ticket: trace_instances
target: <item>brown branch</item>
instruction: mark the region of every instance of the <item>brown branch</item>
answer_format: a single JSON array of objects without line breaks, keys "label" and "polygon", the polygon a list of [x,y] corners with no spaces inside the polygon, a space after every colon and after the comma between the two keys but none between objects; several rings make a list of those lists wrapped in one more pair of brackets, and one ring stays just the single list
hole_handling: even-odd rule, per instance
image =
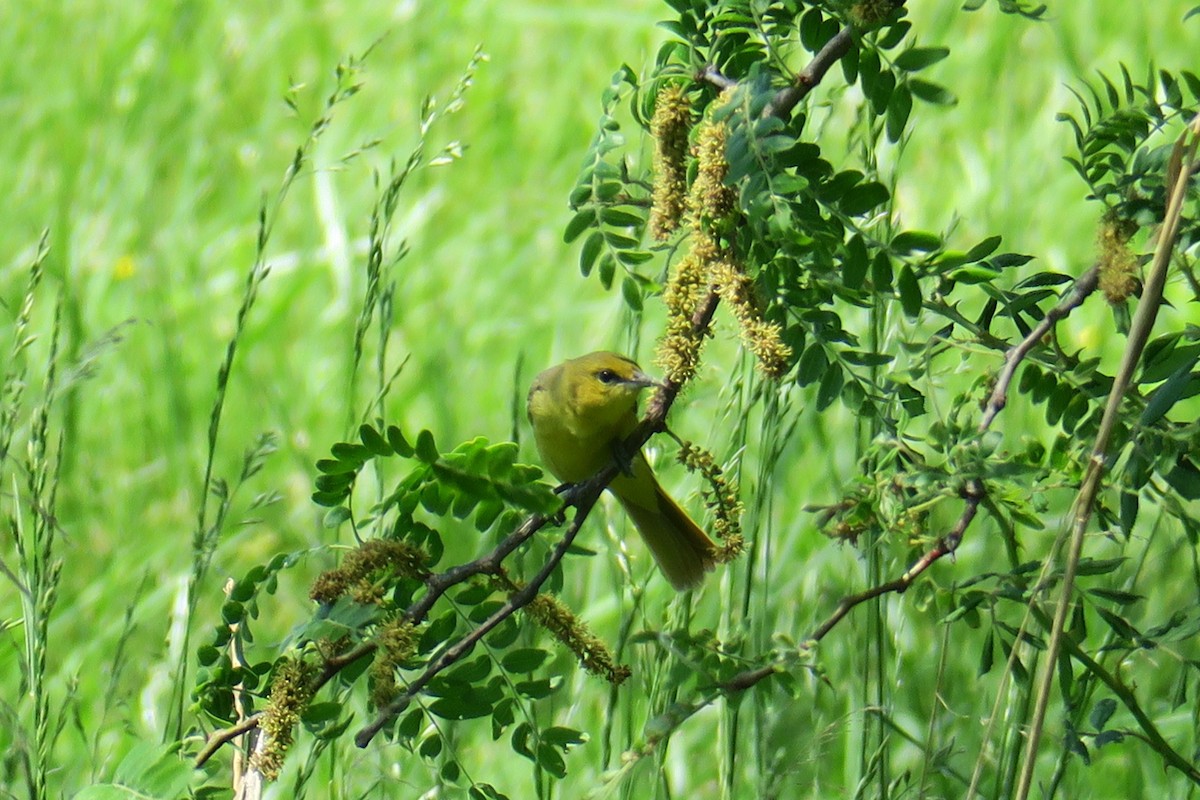
[{"label": "brown branch", "polygon": [[1060,592],[1046,649],[1045,664],[1037,688],[1015,795],[1018,800],[1025,800],[1030,792],[1055,673],[1056,660],[1064,638],[1065,625],[1073,604],[1074,582],[1086,531],[1091,519],[1102,476],[1108,462],[1110,441],[1118,422],[1119,411],[1144,351],[1163,300],[1163,290],[1172,255],[1176,244],[1192,168],[1200,145],[1200,115],[1196,115],[1178,140],[1165,177],[1171,188],[1153,257],[1138,305],[1131,322],[1127,345],[1114,378],[1082,483],[1072,508],[1070,536]]},{"label": "brown branch", "polygon": [[1093,266],[1075,282],[1071,289],[1060,301],[1022,341],[1006,351],[1004,365],[998,376],[978,427],[980,433],[986,431],[999,413],[1006,406],[1008,392],[1017,368],[1039,342],[1056,324],[1084,302],[1096,289],[1098,284],[1099,264]]},{"label": "brown branch", "polygon": [[565,556],[604,485],[593,488],[592,484],[600,484],[594,478],[583,485],[588,489],[583,498],[576,500],[576,514],[572,522],[544,565],[526,585],[511,594],[505,604],[468,634],[447,649],[415,679],[407,683],[406,690],[377,715],[375,719],[356,734],[354,743],[361,748],[366,747],[380,730],[406,709],[414,697],[438,674],[469,654],[482,638],[518,610],[526,606],[536,598],[540,589]]},{"label": "brown branch", "polygon": [[[567,487],[564,493],[565,504],[576,509],[571,524],[544,566],[527,585],[513,594],[505,604],[466,637],[448,648],[415,680],[409,684],[405,693],[355,736],[360,747],[365,746],[389,720],[401,713],[415,695],[437,674],[467,654],[486,633],[533,600],[553,570],[561,561],[600,495],[620,470],[615,462],[587,481]],[[405,610],[404,615],[413,624],[419,624],[448,589],[476,575],[498,573],[504,559],[552,520],[539,513],[527,518],[491,551],[474,560],[428,576],[423,580],[428,590]],[[653,434],[665,429],[665,419],[682,386],[667,380],[649,401],[645,416],[626,442],[627,452],[637,452]],[[223,744],[258,726],[262,715],[261,711],[234,725],[211,733],[194,762],[197,768],[210,759]],[[345,667],[375,652],[377,644],[365,640],[345,653],[326,659],[321,675],[315,681],[314,694]],[[705,336],[719,302],[718,294],[713,290],[698,305],[692,319],[692,335],[701,339]]]},{"label": "brown branch", "polygon": [[[619,472],[619,466],[614,462],[588,480],[570,487],[565,494],[567,504],[575,509],[571,524],[539,572],[523,587],[512,594],[504,605],[468,634],[447,649],[414,680],[408,683],[405,691],[355,736],[358,747],[366,747],[383,727],[406,709],[416,695],[438,674],[467,655],[485,635],[517,611],[530,603],[565,555],[604,489]],[[499,570],[502,559],[549,520],[535,514],[489,554],[468,564],[453,568],[425,581],[431,590],[405,613],[415,622],[417,612],[422,620],[438,597],[449,587],[471,575]],[[673,381],[665,381],[647,404],[646,414],[624,444],[625,452],[637,452],[655,433],[665,430],[665,418],[683,386]],[[700,340],[706,335],[719,302],[718,293],[711,291],[698,305],[691,322],[693,335]]]},{"label": "brown branch", "polygon": [[262,712],[258,712],[241,720],[232,726],[215,731],[209,735],[203,748],[197,755],[194,761],[194,767],[198,768],[204,765],[216,752],[224,744],[248,732],[257,728],[262,716]]},{"label": "brown branch", "polygon": [[[953,528],[915,562],[899,577],[861,592],[843,597],[831,615],[814,630],[806,640],[812,642],[819,642],[843,619],[855,608],[865,602],[890,593],[904,593],[925,572],[940,559],[955,552],[986,495],[980,483],[974,479],[967,482],[963,492],[966,503],[963,513]],[[726,693],[740,692],[779,672],[780,668],[775,665],[768,665],[741,672],[720,685]]]},{"label": "brown branch", "polygon": [[696,74],[695,80],[710,83],[719,90],[724,91],[737,86],[738,82],[724,75],[713,65],[709,64]]},{"label": "brown branch", "polygon": [[764,111],[764,116],[775,116],[786,120],[796,105],[814,88],[818,85],[830,68],[840,60],[850,50],[854,43],[854,32],[852,27],[846,26],[827,42],[802,71],[796,75],[791,84],[778,92]]},{"label": "brown branch", "polygon": [[[476,575],[499,572],[504,559],[549,522],[550,518],[540,514],[533,514],[497,545],[492,551],[470,562],[452,567],[443,572],[428,576],[425,580],[427,592],[405,610],[404,616],[415,625],[424,620],[435,603],[448,589]],[[604,486],[595,492],[597,497]]]},{"label": "brown branch", "polygon": [[[439,573],[431,574],[425,578],[427,592],[405,609],[404,616],[415,625],[424,620],[435,603],[450,588],[478,574],[497,572],[503,559],[545,525],[550,519],[538,513],[529,517],[491,551],[482,557]],[[194,764],[199,767],[209,760],[222,745],[257,727],[263,715],[260,711],[229,727],[214,731],[207,739],[204,747],[196,757]],[[342,670],[361,659],[373,654],[378,647],[374,642],[364,641],[344,653],[325,659],[322,672],[314,682],[314,694]]]}]

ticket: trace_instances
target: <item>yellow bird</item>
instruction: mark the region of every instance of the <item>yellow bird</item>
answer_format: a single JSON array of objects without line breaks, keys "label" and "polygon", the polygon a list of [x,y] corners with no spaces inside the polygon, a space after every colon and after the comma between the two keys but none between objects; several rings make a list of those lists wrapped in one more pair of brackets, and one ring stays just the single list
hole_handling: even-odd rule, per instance
[{"label": "yellow bird", "polygon": [[[549,368],[536,376],[529,392],[528,411],[539,453],[550,472],[562,481],[572,483],[587,480],[613,461],[620,445],[637,426],[636,405],[641,390],[657,384],[630,359],[612,352],[595,352]],[[643,455],[639,451],[608,486],[629,514],[663,573],[675,588],[680,591],[697,586],[714,566],[716,546],[700,527],[661,489]]]}]

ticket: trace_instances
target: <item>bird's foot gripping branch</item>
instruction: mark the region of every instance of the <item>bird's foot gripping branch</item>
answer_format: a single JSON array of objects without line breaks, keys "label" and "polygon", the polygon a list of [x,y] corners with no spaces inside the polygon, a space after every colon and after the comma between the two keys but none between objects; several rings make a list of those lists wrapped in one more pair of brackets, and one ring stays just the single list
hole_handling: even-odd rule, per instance
[{"label": "bird's foot gripping branch", "polygon": [[[497,734],[512,725],[522,699],[548,696],[560,687],[551,674],[537,675],[554,656],[550,650],[530,646],[515,615],[519,609],[574,653],[584,667],[616,683],[626,674],[585,626],[541,590],[561,584],[560,563],[573,543],[580,515],[538,566],[538,549],[524,547],[563,505],[538,468],[516,462],[517,445],[476,439],[443,453],[426,430],[411,445],[397,427],[362,425],[358,442],[335,444],[328,459],[321,460],[314,501],[328,508],[327,526],[351,525],[360,544],[347,550],[339,567],[321,574],[309,591],[318,608],[311,621],[294,633],[293,654],[271,665],[234,667],[234,636],[246,641],[262,594],[275,591],[276,572],[296,559],[255,570],[235,587],[214,641],[202,648],[197,700],[209,717],[229,726],[213,734],[198,760],[205,761],[222,742],[256,727],[272,731],[267,749],[283,747],[291,740],[278,732],[299,721],[319,736],[346,729],[351,719],[337,702],[317,702],[322,688],[336,695],[355,683],[366,683],[377,718],[360,729],[355,741],[364,746],[381,731],[409,744],[422,735],[428,715],[450,720],[490,716]],[[382,461],[402,458],[410,468],[365,515],[356,515],[350,503],[352,488],[368,464],[382,475]],[[443,530],[433,521],[443,517],[467,521],[492,548],[483,556],[447,567]],[[247,684],[272,686],[266,708],[236,713],[231,699]],[[555,767],[569,739],[561,731],[548,735],[558,748],[535,754]],[[528,673],[528,680],[514,684],[488,675],[500,668]],[[514,578],[506,560],[520,552],[525,581]],[[574,494],[578,516],[594,503],[597,492],[590,499]],[[282,760],[268,751],[257,763],[266,769]],[[486,651],[466,661],[481,642]],[[543,741],[542,731],[532,731],[531,741]],[[456,536],[469,527],[457,525]]]},{"label": "bird's foot gripping branch", "polygon": [[[350,525],[358,544],[345,549],[340,565],[319,575],[308,593],[318,608],[310,621],[294,633],[290,655],[251,667],[241,655],[263,594],[274,594],[279,571],[294,566],[300,557],[279,557],[234,584],[213,641],[200,648],[201,669],[196,694],[201,710],[224,727],[210,735],[196,762],[203,765],[222,744],[257,728],[262,734],[251,764],[268,778],[276,776],[299,723],[319,737],[337,735],[352,722],[336,696],[357,683],[365,683],[376,717],[358,730],[354,741],[364,747],[381,733],[411,746],[427,734],[427,720],[489,718],[497,735],[516,724],[522,702],[552,696],[563,684],[551,667],[555,652],[532,644],[538,637],[529,630],[539,628],[572,654],[585,670],[617,686],[630,672],[554,593],[563,583],[562,563],[599,495],[621,471],[611,459],[594,476],[557,490],[543,481],[541,469],[516,462],[517,445],[476,439],[443,453],[429,431],[422,431],[411,445],[397,426],[363,424],[357,441],[333,445],[330,457],[319,461],[314,501],[328,508],[324,523],[331,528]],[[562,752],[580,741],[580,733],[557,727],[536,731],[523,721],[514,736],[529,745],[517,749],[554,774],[563,773]],[[365,514],[354,514],[351,492],[369,465],[381,475],[384,463],[399,458],[410,468]],[[447,566],[445,532],[438,520],[452,519],[456,537],[472,527],[491,549],[473,561]],[[572,520],[549,551],[530,542],[547,524],[562,523],[564,508],[574,508]],[[263,685],[270,689],[264,708],[255,709],[246,692]],[[719,470],[697,464],[721,487]],[[507,673],[522,673],[523,681],[505,680]],[[334,696],[322,702],[322,690]]]}]

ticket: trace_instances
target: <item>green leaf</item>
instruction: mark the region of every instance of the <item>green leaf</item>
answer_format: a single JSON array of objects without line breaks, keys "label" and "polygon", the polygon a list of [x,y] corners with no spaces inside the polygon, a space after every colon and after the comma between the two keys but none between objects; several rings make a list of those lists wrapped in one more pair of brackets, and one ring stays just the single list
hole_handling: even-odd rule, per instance
[{"label": "green leaf", "polygon": [[854,187],[845,193],[839,202],[839,206],[842,212],[850,216],[862,216],[889,200],[890,193],[884,185],[878,182],[868,182]]},{"label": "green leaf", "polygon": [[421,636],[418,648],[422,654],[430,651],[445,641],[453,634],[458,622],[456,611],[449,610],[428,624]]},{"label": "green leaf", "polygon": [[[1167,379],[1168,383],[1161,387],[1155,395],[1162,391],[1166,391],[1164,398],[1159,402],[1167,405],[1161,413],[1164,413],[1177,401],[1190,377],[1190,372],[1200,360],[1200,345],[1178,346],[1168,345],[1155,354],[1153,358],[1145,363],[1138,380],[1140,384],[1153,383]],[[1173,381],[1183,382],[1184,386],[1174,385],[1168,386]],[[1150,409],[1154,402],[1153,398],[1146,408]],[[1155,419],[1162,418],[1160,413]]]},{"label": "green leaf", "polygon": [[114,773],[114,781],[118,786],[110,785],[106,787],[116,793],[79,794],[75,797],[89,797],[93,799],[102,797],[139,798],[174,798],[187,796],[192,777],[198,774],[187,760],[181,759],[176,746],[147,743],[138,744],[124,757]]},{"label": "green leaf", "polygon": [[1173,468],[1165,477],[1170,486],[1183,497],[1188,500],[1200,499],[1200,471],[1187,457],[1180,457]]},{"label": "green leaf", "polygon": [[245,609],[242,603],[234,601],[226,601],[223,605],[221,611],[222,621],[227,625],[233,625],[241,622],[245,616]]},{"label": "green leaf", "polygon": [[528,722],[522,722],[514,728],[510,741],[512,749],[517,753],[531,760],[534,759],[533,753],[529,748],[528,744],[532,729]]},{"label": "green leaf", "polygon": [[1022,266],[1032,260],[1034,256],[1016,253],[1005,253],[993,257],[985,263],[997,269],[1003,269]]},{"label": "green leaf", "polygon": [[565,778],[567,773],[564,759],[557,749],[543,742],[537,746],[537,761],[538,765],[551,774],[560,779]]},{"label": "green leaf", "polygon": [[429,704],[428,708],[429,712],[444,719],[455,720],[475,719],[490,715],[492,711],[492,704],[471,688],[450,696],[438,698]]},{"label": "green leaf", "polygon": [[402,739],[411,739],[416,737],[419,733],[425,718],[424,709],[416,708],[404,716],[401,720],[397,728],[397,735]]},{"label": "green leaf", "polygon": [[1102,607],[1097,607],[1096,612],[1110,627],[1117,635],[1130,642],[1135,642],[1141,639],[1141,635],[1130,623],[1120,616]]},{"label": "green leaf", "polygon": [[906,20],[901,20],[882,31],[877,42],[879,48],[883,50],[888,50],[899,44],[904,38],[912,27],[912,24]]},{"label": "green leaf", "polygon": [[641,311],[643,307],[643,299],[641,289],[637,281],[631,276],[627,276],[623,279],[621,288],[623,298],[631,310],[636,311]]},{"label": "green leaf", "polygon": [[1131,491],[1121,491],[1119,505],[1119,522],[1122,532],[1128,538],[1132,533],[1140,507],[1139,493]]},{"label": "green leaf", "polygon": [[852,289],[861,289],[869,264],[869,257],[862,235],[857,233],[847,242],[843,264],[843,282],[846,287]]},{"label": "green leaf", "polygon": [[360,467],[371,456],[370,452],[363,446],[358,444],[342,442],[338,442],[331,446],[331,454],[340,461],[353,463]]},{"label": "green leaf", "polygon": [[640,228],[644,223],[643,217],[629,211],[615,207],[606,207],[601,209],[600,216],[601,220],[606,224],[616,227],[627,227]]},{"label": "green leaf", "polygon": [[936,250],[942,246],[941,238],[935,233],[924,231],[904,231],[894,237],[890,244],[893,251],[900,254],[905,254],[917,251],[927,252]]},{"label": "green leaf", "polygon": [[322,522],[323,527],[327,529],[335,529],[351,518],[351,513],[349,509],[343,505],[339,505],[329,509],[324,516]]},{"label": "green leaf", "polygon": [[838,364],[834,363],[825,371],[818,388],[816,405],[818,410],[822,411],[829,407],[840,394],[844,379],[842,367]]},{"label": "green leaf", "polygon": [[993,281],[1001,275],[1000,271],[983,265],[969,265],[952,271],[949,276],[951,280],[962,283],[971,284],[987,283]]},{"label": "green leaf", "polygon": [[1090,765],[1090,755],[1085,744],[1074,731],[1069,729],[1064,735],[1063,739],[1065,748],[1069,751],[1079,756],[1083,761],[1085,765]]},{"label": "green leaf", "polygon": [[533,672],[550,658],[550,652],[540,648],[521,648],[506,653],[501,660],[501,664],[505,671],[513,673],[526,673]]},{"label": "green leaf", "polygon": [[616,262],[611,253],[606,252],[600,258],[598,262],[598,275],[602,285],[606,289],[611,288],[616,268]]},{"label": "green leaf", "polygon": [[389,445],[396,454],[404,458],[411,458],[415,452],[413,447],[408,443],[401,430],[396,425],[390,425],[387,429],[387,436]]},{"label": "green leaf", "polygon": [[210,644],[201,645],[197,650],[197,661],[200,666],[211,666],[216,663],[220,656],[220,652],[217,648]]},{"label": "green leaf", "polygon": [[604,241],[602,233],[598,230],[592,232],[585,241],[581,249],[580,256],[580,269],[582,276],[587,277],[591,272],[597,259],[602,251]]},{"label": "green leaf", "polygon": [[876,291],[884,292],[890,290],[892,286],[892,265],[887,253],[883,251],[878,251],[871,264],[872,280]]},{"label": "green leaf", "polygon": [[1088,594],[1094,597],[1121,605],[1131,605],[1145,598],[1140,595],[1123,591],[1098,587],[1088,590]]},{"label": "green leaf", "polygon": [[542,731],[541,738],[543,742],[560,747],[565,751],[571,746],[587,743],[588,738],[583,732],[571,728],[555,726]]},{"label": "green leaf", "polygon": [[427,464],[432,464],[438,460],[439,455],[432,432],[426,429],[422,429],[418,435],[415,449],[415,453],[418,459]]},{"label": "green leaf", "polygon": [[841,353],[841,358],[844,362],[860,366],[872,367],[885,365],[891,363],[895,360],[895,356],[890,354],[856,350],[846,350]]},{"label": "green leaf", "polygon": [[318,475],[314,482],[316,489],[323,492],[330,492],[347,491],[349,487],[354,481],[356,477],[356,473],[341,473],[337,474],[328,474]]},{"label": "green leaf", "polygon": [[887,107],[886,122],[886,135],[889,142],[894,143],[900,141],[910,116],[912,108],[912,94],[906,86],[901,85],[894,93]]},{"label": "green leaf", "polygon": [[521,681],[516,683],[514,687],[520,695],[533,699],[540,699],[548,696],[556,690],[557,685],[549,679],[535,679],[537,680]]},{"label": "green leaf", "polygon": [[981,676],[987,674],[991,669],[994,663],[995,637],[991,632],[988,631],[985,642],[980,654],[976,676]]},{"label": "green leaf", "polygon": [[913,95],[919,99],[932,104],[946,106],[952,106],[957,104],[957,97],[947,89],[937,84],[913,77],[908,82],[908,86]]},{"label": "green leaf", "polygon": [[363,423],[359,429],[359,435],[364,447],[374,455],[386,457],[393,455],[393,450],[384,438],[373,426]]},{"label": "green leaf", "polygon": [[896,286],[904,313],[912,320],[919,315],[922,308],[922,297],[918,281],[911,267],[907,264],[903,264],[898,275]]},{"label": "green leaf", "polygon": [[1117,569],[1125,562],[1125,558],[1100,559],[1096,559],[1088,557],[1084,557],[1080,561],[1077,567],[1077,574],[1081,576],[1091,576],[1107,574]]},{"label": "green leaf", "polygon": [[799,26],[800,40],[805,49],[814,53],[818,51],[824,43],[820,38],[820,32],[823,20],[822,12],[818,7],[814,6],[809,8],[801,18]]},{"label": "green leaf", "polygon": [[945,47],[913,47],[899,54],[893,62],[896,67],[907,72],[915,72],[926,68],[946,58],[949,54],[949,49]]},{"label": "green leaf", "polygon": [[1001,235],[994,235],[983,240],[968,251],[966,258],[966,262],[976,262],[990,255],[995,251],[1002,241]]},{"label": "green leaf", "polygon": [[500,792],[489,784],[483,783],[474,783],[469,790],[469,796],[470,800],[511,800],[508,796]]},{"label": "green leaf", "polygon": [[891,100],[892,94],[896,86],[896,78],[894,73],[890,71],[882,71],[877,79],[874,90],[869,98],[872,108],[877,115],[884,115]]},{"label": "green leaf", "polygon": [[354,473],[361,465],[360,463],[351,461],[344,461],[333,459],[319,459],[316,463],[316,467],[319,472],[326,474]]},{"label": "green leaf", "polygon": [[564,242],[568,244],[572,242],[587,229],[594,224],[596,216],[594,209],[590,207],[586,207],[575,214],[575,216],[570,220],[565,229],[563,238]]},{"label": "green leaf", "polygon": [[824,373],[828,364],[824,343],[817,341],[810,344],[804,351],[799,360],[797,370],[797,383],[801,386],[807,386],[819,379]]},{"label": "green leaf", "polygon": [[302,717],[303,724],[311,730],[319,730],[324,724],[337,719],[346,708],[345,704],[337,701],[327,701],[329,702],[312,703],[305,707]]}]

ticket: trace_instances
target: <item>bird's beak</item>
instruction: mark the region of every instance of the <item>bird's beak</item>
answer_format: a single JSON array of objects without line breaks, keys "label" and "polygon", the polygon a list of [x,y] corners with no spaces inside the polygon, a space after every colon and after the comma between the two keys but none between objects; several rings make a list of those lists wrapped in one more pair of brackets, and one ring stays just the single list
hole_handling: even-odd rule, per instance
[{"label": "bird's beak", "polygon": [[664,385],[659,381],[652,378],[639,369],[634,372],[628,382],[641,388],[658,387],[660,388]]}]

